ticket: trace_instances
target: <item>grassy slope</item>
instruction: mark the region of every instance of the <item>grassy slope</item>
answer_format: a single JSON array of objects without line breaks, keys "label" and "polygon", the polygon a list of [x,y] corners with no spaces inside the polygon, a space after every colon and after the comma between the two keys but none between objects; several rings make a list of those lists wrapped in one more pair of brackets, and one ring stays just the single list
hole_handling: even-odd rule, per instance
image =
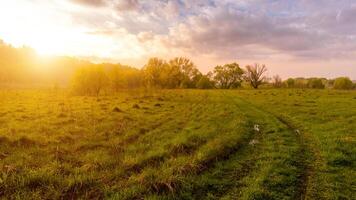
[{"label": "grassy slope", "polygon": [[[354,92],[283,90],[255,90],[221,91],[176,90],[178,91],[145,91],[123,92],[113,96],[94,97],[71,97],[62,93],[38,91],[0,91],[0,196],[16,198],[94,198],[129,199],[137,198],[158,199],[297,199],[308,197],[312,199],[319,198],[331,199],[338,198],[352,198],[355,192],[355,136],[354,129],[356,96]],[[261,133],[253,130],[253,124],[261,124]]]}]

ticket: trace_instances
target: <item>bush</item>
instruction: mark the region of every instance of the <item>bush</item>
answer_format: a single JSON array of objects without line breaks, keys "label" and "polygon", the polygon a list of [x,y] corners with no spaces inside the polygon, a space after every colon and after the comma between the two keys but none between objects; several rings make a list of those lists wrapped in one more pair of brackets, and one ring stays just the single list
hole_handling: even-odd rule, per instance
[{"label": "bush", "polygon": [[335,79],[333,87],[335,89],[344,89],[342,90],[352,89],[353,87],[353,82],[347,77],[340,77],[336,79]]},{"label": "bush", "polygon": [[288,78],[285,82],[285,83],[288,88],[293,88],[295,85],[295,80],[292,78]]},{"label": "bush", "polygon": [[297,88],[307,88],[308,85],[307,84],[308,81],[306,79],[302,78],[296,78],[295,81],[294,86]]},{"label": "bush", "polygon": [[196,86],[197,88],[202,89],[212,89],[214,84],[213,83],[207,76],[202,76],[198,82]]},{"label": "bush", "polygon": [[310,79],[309,79],[307,84],[309,88],[318,89],[323,89],[325,88],[325,84],[324,86],[322,79],[316,78],[312,78]]}]

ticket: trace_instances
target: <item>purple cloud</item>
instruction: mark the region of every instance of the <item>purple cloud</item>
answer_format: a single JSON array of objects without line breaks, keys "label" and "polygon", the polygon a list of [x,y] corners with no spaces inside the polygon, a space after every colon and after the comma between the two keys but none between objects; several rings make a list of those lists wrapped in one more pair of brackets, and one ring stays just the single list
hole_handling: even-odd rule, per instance
[{"label": "purple cloud", "polygon": [[349,58],[355,55],[356,43],[356,5],[347,0],[334,1],[330,0],[318,0],[312,1],[306,0],[296,1],[288,0],[284,1],[264,0],[246,0],[237,2],[232,0],[199,0],[195,1],[181,0],[119,0],[115,1],[93,0],[71,0],[93,5],[106,5],[108,9],[112,9],[114,14],[108,14],[107,10],[98,17],[92,17],[91,13],[73,13],[77,21],[81,21],[94,29],[94,32],[102,32],[106,33],[124,29],[131,34],[136,35],[138,41],[142,43],[153,41],[158,42],[169,50],[173,49],[188,51],[192,53],[212,54],[218,57],[254,58],[261,55],[265,56],[278,54],[282,54],[304,59],[317,59],[335,57],[345,57]]}]

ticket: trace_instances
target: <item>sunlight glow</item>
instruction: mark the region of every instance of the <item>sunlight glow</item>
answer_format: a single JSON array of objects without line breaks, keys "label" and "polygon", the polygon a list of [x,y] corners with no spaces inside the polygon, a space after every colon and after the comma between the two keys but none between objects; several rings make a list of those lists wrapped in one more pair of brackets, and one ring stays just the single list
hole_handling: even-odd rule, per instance
[{"label": "sunlight glow", "polygon": [[[93,34],[91,32],[95,31],[74,23],[72,18],[67,15],[62,14],[68,9],[81,9],[74,7],[69,7],[67,3],[60,2],[60,13],[58,8],[49,9],[45,3],[36,5],[28,1],[17,0],[15,1],[7,1],[2,4],[0,15],[0,38],[16,46],[20,46],[24,45],[32,47],[41,55],[63,55],[78,56],[113,57],[121,58],[134,57],[143,54],[143,50],[136,45],[136,39],[123,32],[120,40],[114,39],[107,35]],[[125,51],[118,51],[123,48]]]}]

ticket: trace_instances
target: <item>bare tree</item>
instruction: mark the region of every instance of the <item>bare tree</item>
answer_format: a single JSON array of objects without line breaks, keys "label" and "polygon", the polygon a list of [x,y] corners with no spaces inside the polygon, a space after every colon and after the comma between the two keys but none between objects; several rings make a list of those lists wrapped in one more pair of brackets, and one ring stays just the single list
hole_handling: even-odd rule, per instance
[{"label": "bare tree", "polygon": [[264,75],[264,74],[267,70],[266,66],[264,64],[262,65],[255,63],[257,64],[246,66],[245,76],[245,80],[249,82],[253,88],[257,89],[265,80],[266,78]]}]

